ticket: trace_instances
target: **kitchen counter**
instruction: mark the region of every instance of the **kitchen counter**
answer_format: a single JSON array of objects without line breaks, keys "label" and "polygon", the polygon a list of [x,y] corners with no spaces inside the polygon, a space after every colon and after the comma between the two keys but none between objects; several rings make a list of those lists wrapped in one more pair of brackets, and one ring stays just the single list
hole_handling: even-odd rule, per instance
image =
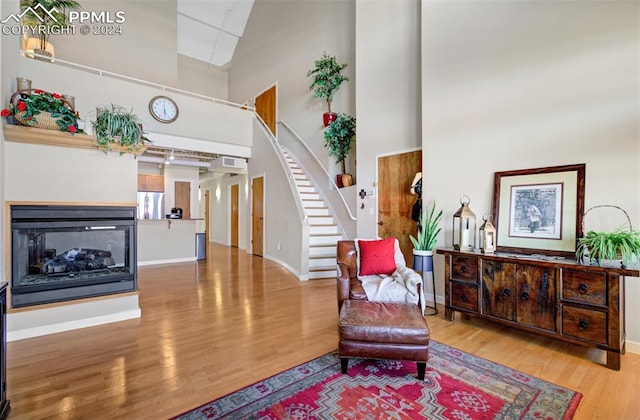
[{"label": "kitchen counter", "polygon": [[205,219],[196,218],[194,219],[139,219],[137,224],[138,242],[137,252],[138,266],[181,262],[196,261],[195,246],[195,239],[199,224],[198,222]]}]

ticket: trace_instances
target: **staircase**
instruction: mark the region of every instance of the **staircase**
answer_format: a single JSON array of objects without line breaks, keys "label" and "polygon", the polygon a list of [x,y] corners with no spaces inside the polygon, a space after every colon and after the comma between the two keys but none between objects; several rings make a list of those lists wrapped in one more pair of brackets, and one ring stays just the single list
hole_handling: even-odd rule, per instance
[{"label": "staircase", "polygon": [[344,238],[329,207],[320,195],[317,189],[305,172],[298,164],[295,159],[287,150],[282,150],[293,175],[297,189],[303,205],[305,215],[308,219],[310,228],[309,247],[309,279],[330,278],[337,278],[336,251],[336,242]]}]

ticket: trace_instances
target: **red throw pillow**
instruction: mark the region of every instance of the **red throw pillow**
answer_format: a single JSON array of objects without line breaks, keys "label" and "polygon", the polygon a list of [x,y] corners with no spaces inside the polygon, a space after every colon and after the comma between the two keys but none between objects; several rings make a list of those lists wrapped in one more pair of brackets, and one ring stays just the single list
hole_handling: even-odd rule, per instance
[{"label": "red throw pillow", "polygon": [[395,237],[383,239],[367,241],[359,240],[358,243],[360,251],[359,260],[360,258],[360,270],[359,275],[363,276],[368,275],[377,275],[381,274],[390,275],[395,271],[396,267],[394,256]]}]

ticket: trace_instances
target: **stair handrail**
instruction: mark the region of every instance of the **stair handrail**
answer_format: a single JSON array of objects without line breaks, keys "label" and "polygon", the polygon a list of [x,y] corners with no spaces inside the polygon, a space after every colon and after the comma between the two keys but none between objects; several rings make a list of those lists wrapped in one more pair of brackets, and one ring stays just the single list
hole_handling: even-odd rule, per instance
[{"label": "stair handrail", "polygon": [[164,92],[168,92],[175,93],[200,99],[210,102],[217,103],[254,112],[256,108],[243,104],[236,103],[222,99],[172,87],[149,81],[89,66],[57,58],[53,59],[49,56],[42,55],[31,51],[19,50],[23,57],[32,58],[38,58],[43,59],[52,64],[63,65],[63,66],[80,70],[103,77],[108,77],[113,79],[122,80],[146,86],[160,89]]},{"label": "stair handrail", "polygon": [[357,218],[352,214],[351,210],[346,201],[344,197],[336,183],[326,169],[322,164],[315,153],[314,153],[304,141],[300,135],[288,124],[283,120],[281,119],[277,121],[293,134],[295,139],[303,146],[322,169],[328,180],[335,186],[336,190],[341,201],[347,211],[348,215],[354,222]]},{"label": "stair handrail", "polygon": [[[283,152],[277,141],[277,140],[262,118],[255,111],[254,114],[259,124],[266,136],[270,144],[273,148],[283,169],[287,175],[288,182],[292,193],[295,197],[299,196],[293,173],[287,162]],[[300,199],[296,199],[295,201],[301,223],[304,225],[310,224],[306,215]]]}]

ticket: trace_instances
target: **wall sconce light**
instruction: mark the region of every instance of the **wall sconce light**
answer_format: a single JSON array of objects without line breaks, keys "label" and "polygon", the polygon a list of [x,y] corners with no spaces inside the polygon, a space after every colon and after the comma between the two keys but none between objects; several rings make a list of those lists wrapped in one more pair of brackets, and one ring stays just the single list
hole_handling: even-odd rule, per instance
[{"label": "wall sconce light", "polygon": [[472,251],[475,247],[476,223],[476,216],[468,207],[470,200],[468,196],[465,195],[460,199],[461,207],[453,216],[453,247],[457,250]]},{"label": "wall sconce light", "polygon": [[494,226],[491,221],[491,216],[485,215],[483,218],[484,222],[479,231],[479,247],[482,253],[494,253],[496,244],[496,230]]},{"label": "wall sconce light", "polygon": [[174,150],[172,149],[169,155],[169,160],[174,160],[175,158]]},{"label": "wall sconce light", "polygon": [[220,200],[221,194],[221,190],[219,184],[216,188],[215,193],[216,199],[219,200]]}]

